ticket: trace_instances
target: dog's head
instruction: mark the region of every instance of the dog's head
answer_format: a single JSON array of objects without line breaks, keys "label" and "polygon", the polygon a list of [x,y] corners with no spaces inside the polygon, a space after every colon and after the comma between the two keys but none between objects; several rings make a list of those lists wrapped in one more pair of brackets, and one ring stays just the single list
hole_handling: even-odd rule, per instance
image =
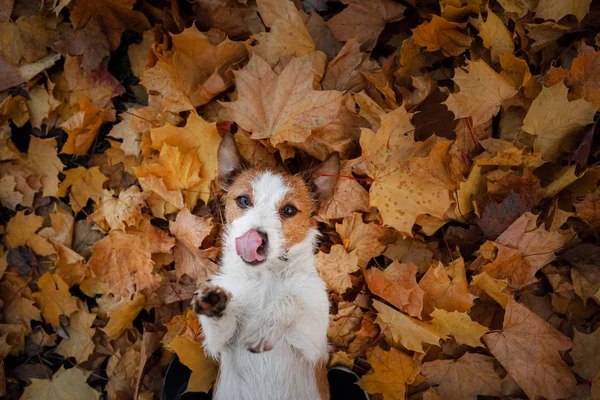
[{"label": "dog's head", "polygon": [[248,265],[259,265],[265,263],[269,265],[280,265],[307,251],[312,251],[317,233],[313,216],[317,209],[319,202],[331,194],[339,175],[340,163],[338,153],[332,154],[318,167],[301,176],[253,168],[241,155],[232,134],[228,134],[223,138],[218,151],[218,164],[220,185],[224,190],[224,210],[226,225],[224,244],[226,251],[233,252]]}]

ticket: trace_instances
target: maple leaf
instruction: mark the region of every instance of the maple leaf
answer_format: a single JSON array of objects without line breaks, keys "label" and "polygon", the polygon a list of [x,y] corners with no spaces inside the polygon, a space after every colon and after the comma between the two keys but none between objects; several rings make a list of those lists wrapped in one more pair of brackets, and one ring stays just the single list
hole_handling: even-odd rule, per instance
[{"label": "maple leaf", "polygon": [[107,236],[94,245],[94,251],[88,261],[88,265],[94,276],[107,284],[111,293],[118,297],[124,297],[147,288],[157,288],[160,284],[161,278],[153,273],[154,265],[152,258],[152,253],[169,253],[176,241],[166,233],[151,225],[149,219],[145,218],[141,222],[137,230],[131,229],[124,231],[111,230]]},{"label": "maple leaf", "polygon": [[61,183],[56,194],[57,197],[61,197],[66,196],[69,191],[70,202],[74,212],[78,212],[87,205],[88,200],[92,200],[94,203],[99,204],[103,191],[103,185],[108,179],[100,170],[98,166],[87,169],[83,167],[79,167],[65,171],[66,178]]},{"label": "maple leaf", "polygon": [[94,17],[81,29],[75,30],[68,35],[67,42],[67,50],[70,55],[82,55],[82,60],[81,65],[84,71],[89,74],[100,66],[103,60],[110,55],[110,44],[106,36],[102,31],[100,26]]},{"label": "maple leaf", "polygon": [[437,360],[423,364],[421,372],[430,384],[437,385],[436,392],[439,393],[441,398],[451,400],[475,400],[480,396],[499,396],[502,394],[500,378],[494,369],[494,358],[481,354],[466,353],[457,360]]},{"label": "maple leaf", "polygon": [[383,238],[385,231],[382,226],[373,223],[369,224],[364,224],[361,213],[353,213],[352,215],[343,219],[342,224],[336,224],[336,230],[342,240],[343,245],[347,252],[355,252],[358,257],[358,266],[365,267],[370,259],[381,254],[386,247],[378,240]]},{"label": "maple leaf", "polygon": [[467,27],[467,23],[458,23],[450,22],[434,14],[431,21],[425,22],[421,24],[416,28],[412,30],[415,43],[426,48],[428,52],[433,52],[442,49],[445,55],[457,56],[461,54],[470,47],[473,39],[459,30]]},{"label": "maple leaf", "polygon": [[577,217],[588,223],[588,224],[593,226],[597,225],[600,221],[600,190],[596,189],[595,191],[587,194],[582,201],[574,203],[575,208]]},{"label": "maple leaf", "polygon": [[[355,85],[360,84],[362,79],[358,69],[366,57],[360,50],[360,44],[356,38],[350,38],[336,56],[328,64],[322,82],[323,88],[327,90],[337,90],[341,91],[350,89]],[[351,71],[348,75],[347,71]]]},{"label": "maple leaf", "polygon": [[136,378],[138,374],[137,372],[140,365],[141,355],[140,342],[138,341],[131,346],[125,349],[119,349],[110,357],[106,366],[106,373],[108,377],[108,382],[105,388],[108,397],[115,399],[120,395],[128,398],[132,397],[135,390]]},{"label": "maple leaf", "polygon": [[43,123],[49,126],[51,116],[57,107],[59,107],[61,103],[52,95],[52,91],[48,91],[42,86],[37,86],[29,90],[29,98],[27,101],[27,107],[29,111],[31,124],[34,128],[41,129]]},{"label": "maple leaf", "polygon": [[433,326],[439,331],[447,335],[452,335],[458,344],[464,344],[473,347],[484,347],[480,340],[483,335],[488,332],[488,329],[484,326],[472,321],[467,313],[461,313],[457,311],[449,312],[442,309],[436,309],[431,313]]},{"label": "maple leaf", "polygon": [[455,68],[454,84],[461,88],[459,93],[452,93],[444,103],[450,111],[454,113],[456,118],[465,118],[470,117],[474,126],[485,123],[499,112],[501,104],[505,101],[513,97],[517,92],[512,85],[498,74],[488,65],[482,60],[478,60],[469,62],[466,71],[462,68]]},{"label": "maple leaf", "polygon": [[469,293],[464,263],[464,259],[460,258],[452,262],[446,270],[440,262],[437,266],[431,266],[423,277],[419,282],[419,286],[425,292],[424,301],[425,305],[423,310],[427,313],[433,312],[433,307],[444,309],[448,311],[457,311],[464,312],[471,308],[476,297]]},{"label": "maple leaf", "polygon": [[330,315],[330,323],[328,328],[327,335],[331,343],[337,346],[343,347],[348,346],[349,343],[355,339],[357,332],[361,328],[362,312],[359,306],[353,303],[341,301],[338,305],[337,315]]},{"label": "maple leaf", "polygon": [[33,297],[40,307],[43,316],[45,320],[55,326],[59,326],[59,315],[69,316],[78,310],[76,298],[69,293],[69,287],[59,275],[47,272],[39,278],[37,284],[39,288],[39,292],[33,293]]},{"label": "maple leaf", "polygon": [[[545,85],[550,86],[557,83],[564,78],[567,85],[572,88],[573,94],[576,98],[582,97],[587,101],[593,104],[596,108],[600,108],[600,87],[594,77],[600,70],[600,52],[594,50],[594,48],[581,42],[578,47],[578,55],[573,61],[569,70],[565,70],[561,68],[548,70],[549,79]],[[559,75],[555,79],[554,75]]]},{"label": "maple leaf", "polygon": [[101,394],[89,386],[86,381],[92,371],[86,371],[75,367],[68,369],[61,368],[49,379],[43,379],[31,378],[31,385],[26,387],[21,399],[26,400],[37,400],[41,399],[54,400],[80,400],[99,399]]},{"label": "maple leaf", "polygon": [[570,14],[575,16],[580,23],[582,20],[589,11],[591,0],[575,0],[567,2],[563,2],[558,0],[540,0],[540,1],[534,11],[536,18],[547,19],[551,19],[557,22],[563,17]]},{"label": "maple leaf", "polygon": [[29,298],[31,295],[29,288],[27,286],[28,282],[19,277],[10,277],[8,274],[0,284],[0,298],[3,303],[3,317],[2,321],[8,324],[20,324],[24,326],[31,326],[31,320],[41,321],[41,314],[39,309],[34,306],[34,301]]},{"label": "maple leaf", "polygon": [[440,339],[447,339],[448,337],[442,333],[437,331],[433,326],[429,324],[410,317],[399,312],[381,302],[374,300],[373,305],[378,312],[376,322],[387,335],[391,335],[395,342],[402,344],[406,349],[417,352],[423,353],[422,342],[438,346]]},{"label": "maple leaf", "polygon": [[98,210],[88,217],[93,221],[99,224],[104,231],[111,229],[118,229],[123,230],[127,227],[137,227],[142,219],[142,208],[146,205],[145,200],[148,196],[148,193],[143,192],[136,186],[132,186],[126,190],[120,192],[118,198],[115,198],[110,191],[104,190],[100,202]]},{"label": "maple leaf", "polygon": [[43,196],[49,196],[60,197],[58,190],[59,181],[58,174],[63,171],[64,165],[57,156],[56,141],[54,138],[42,139],[35,137],[31,137],[26,160],[26,166],[40,176],[43,188]]},{"label": "maple leaf", "polygon": [[121,336],[121,335],[126,329],[130,327],[133,321],[144,307],[146,303],[146,299],[144,295],[138,292],[134,294],[132,299],[123,298],[109,307],[108,311],[109,321],[107,325],[101,329],[105,332],[109,339],[115,339]]},{"label": "maple leaf", "polygon": [[71,5],[70,19],[75,29],[82,29],[89,23],[91,19],[95,19],[106,34],[111,45],[111,51],[113,51],[118,47],[121,40],[121,34],[127,29],[141,32],[149,27],[149,22],[143,14],[137,11],[132,10],[136,0],[78,0]]},{"label": "maple leaf", "polygon": [[[371,206],[377,207],[382,214],[384,223],[393,227],[406,236],[412,236],[412,228],[417,218],[425,214],[445,220],[445,213],[453,203],[449,189],[440,185],[440,181],[431,175],[429,180],[424,180],[421,170],[415,171],[416,164],[411,165],[411,160],[426,158],[432,154],[438,146],[446,148],[447,140],[432,136],[424,142],[415,142],[413,134],[414,128],[405,109],[402,107],[382,117],[380,130],[376,134],[368,129],[362,129],[360,141],[369,176],[375,179],[369,191]],[[432,168],[445,168],[448,166],[435,164]],[[445,171],[439,175],[447,175]]]},{"label": "maple leaf", "polygon": [[100,109],[104,109],[111,104],[111,99],[124,93],[125,89],[110,73],[107,68],[107,61],[103,62],[100,67],[91,73],[87,74],[81,66],[81,56],[71,56],[67,55],[65,58],[64,71],[64,76],[66,80],[66,88],[62,89],[70,93],[69,102],[72,105],[78,104],[80,97],[88,97],[92,103]]},{"label": "maple leaf", "polygon": [[529,82],[532,77],[529,66],[525,60],[518,58],[511,53],[505,53],[498,56],[502,69],[500,76],[512,83],[514,88],[518,90]]},{"label": "maple leaf", "polygon": [[506,306],[510,297],[505,291],[507,285],[507,281],[505,280],[496,279],[492,277],[485,271],[481,273],[472,277],[472,284],[477,286],[504,308],[506,308]]},{"label": "maple leaf", "polygon": [[40,59],[48,54],[47,50],[54,42],[58,40],[58,33],[54,24],[54,28],[45,17],[36,15],[22,15],[14,22],[0,22],[0,50],[8,62],[15,66],[19,65],[22,59],[30,63]]},{"label": "maple leaf", "polygon": [[405,399],[407,385],[413,382],[418,374],[418,370],[413,362],[412,357],[394,348],[390,348],[387,352],[378,347],[367,354],[367,360],[372,367],[372,370],[361,378],[358,383],[359,386],[370,393],[378,393],[382,394],[384,400],[400,400]]},{"label": "maple leaf", "polygon": [[315,258],[316,266],[321,276],[327,284],[328,288],[337,293],[342,294],[353,285],[349,274],[358,270],[358,256],[354,253],[347,253],[343,245],[339,245],[332,246],[329,254],[319,252]]},{"label": "maple leaf", "polygon": [[363,272],[366,282],[371,292],[377,295],[396,307],[412,316],[421,318],[421,313],[423,306],[423,298],[424,292],[417,284],[416,280],[417,266],[409,264],[402,264],[395,261],[382,271],[375,268],[366,269]]},{"label": "maple leaf", "polygon": [[81,97],[78,103],[78,107],[74,107],[74,115],[68,120],[63,123],[60,127],[67,133],[68,137],[67,141],[60,152],[66,154],[85,155],[94,142],[107,113],[107,109],[100,111],[95,105],[91,104],[89,99],[85,97]]},{"label": "maple leaf", "polygon": [[387,23],[395,22],[404,18],[405,6],[388,0],[378,0],[370,1],[363,0],[359,1],[354,1],[344,10],[326,22],[336,38],[341,41],[346,41],[355,38],[364,50],[369,51],[375,47],[378,38]]},{"label": "maple leaf", "polygon": [[65,328],[68,335],[68,339],[63,339],[58,346],[55,351],[65,357],[73,357],[80,363],[87,361],[89,357],[94,351],[95,345],[92,339],[95,333],[96,329],[91,326],[96,317],[96,313],[89,313],[86,305],[80,303],[80,309],[69,316],[69,326]]},{"label": "maple leaf", "polygon": [[555,161],[562,151],[568,151],[574,146],[575,134],[586,125],[592,123],[597,107],[583,99],[568,102],[567,97],[568,90],[563,82],[551,87],[544,87],[539,96],[535,98],[524,120],[522,129],[529,134],[536,136],[534,143],[534,150],[540,152],[545,160]]},{"label": "maple leaf", "polygon": [[271,144],[275,146],[286,141],[301,142],[307,139],[311,133],[311,129],[324,125],[332,121],[338,113],[342,97],[340,92],[334,91],[316,91],[312,89],[313,71],[307,58],[293,58],[278,76],[263,59],[254,55],[246,67],[239,71],[234,72],[239,93],[237,101],[223,104],[231,112],[234,119],[242,128],[252,133],[252,139],[270,139]]},{"label": "maple leaf", "polygon": [[463,17],[472,13],[479,14],[481,9],[482,0],[469,0],[465,1],[457,0],[441,0],[440,3],[442,13],[442,17],[448,20],[454,21],[459,20]]},{"label": "maple leaf", "polygon": [[169,221],[169,229],[174,237],[188,248],[191,249],[197,249],[202,246],[203,241],[211,232],[213,228],[212,222],[203,218],[192,214],[188,208],[183,208],[177,215],[175,221]]},{"label": "maple leaf", "polygon": [[[328,199],[321,203],[318,213],[318,217],[326,219],[337,219],[352,216],[354,212],[368,209],[369,199],[368,191],[355,180],[350,178],[343,178],[337,180],[333,195]],[[340,175],[351,176],[351,169],[347,167],[349,162],[342,160]],[[359,254],[359,259],[362,259],[362,250]]]},{"label": "maple leaf", "polygon": [[175,72],[175,67],[171,64],[164,60],[159,60],[153,67],[144,71],[141,84],[149,90],[160,94],[164,103],[164,109],[169,112],[176,113],[193,109],[193,105],[179,84],[179,81]]},{"label": "maple leaf", "polygon": [[549,399],[567,398],[574,393],[576,381],[571,371],[564,363],[559,353],[571,349],[573,343],[567,338],[526,307],[518,303],[513,299],[509,299],[507,307],[502,331],[489,333],[484,336],[483,340],[491,352],[529,397],[542,396]]},{"label": "maple leaf", "polygon": [[514,51],[514,44],[512,39],[512,35],[498,16],[492,12],[488,5],[486,7],[487,15],[487,19],[479,25],[479,35],[482,39],[485,47],[491,50],[492,61],[498,61],[501,54],[512,54]]},{"label": "maple leaf", "polygon": [[39,255],[46,256],[55,253],[54,247],[43,237],[35,233],[40,230],[44,221],[43,217],[32,214],[26,214],[24,210],[16,213],[8,222],[6,226],[6,233],[4,243],[8,249],[26,245]]},{"label": "maple leaf", "polygon": [[600,329],[596,329],[593,333],[585,334],[574,329],[573,349],[570,354],[574,362],[573,370],[579,375],[592,383],[592,398],[596,398],[600,393],[600,360],[596,356],[600,351]]}]

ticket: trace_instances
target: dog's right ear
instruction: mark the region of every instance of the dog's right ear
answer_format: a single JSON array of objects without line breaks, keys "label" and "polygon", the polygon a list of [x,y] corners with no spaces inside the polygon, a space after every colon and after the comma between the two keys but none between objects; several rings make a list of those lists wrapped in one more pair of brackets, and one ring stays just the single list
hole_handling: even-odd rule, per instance
[{"label": "dog's right ear", "polygon": [[248,163],[242,156],[238,148],[233,134],[229,131],[222,139],[218,149],[218,177],[221,188],[226,189],[232,182],[236,175],[240,173],[244,169],[248,167]]}]

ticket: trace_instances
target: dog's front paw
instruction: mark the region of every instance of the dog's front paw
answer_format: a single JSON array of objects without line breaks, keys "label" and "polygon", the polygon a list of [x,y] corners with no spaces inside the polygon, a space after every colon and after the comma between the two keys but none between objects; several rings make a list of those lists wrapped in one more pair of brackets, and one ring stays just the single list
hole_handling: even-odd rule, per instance
[{"label": "dog's front paw", "polygon": [[194,310],[197,314],[218,318],[222,316],[225,309],[231,297],[230,293],[221,287],[215,286],[209,283],[204,283],[195,293],[191,303]]},{"label": "dog's front paw", "polygon": [[242,337],[242,342],[246,349],[247,349],[251,352],[256,353],[264,352],[272,350],[282,336],[278,329],[269,328],[265,325],[251,330],[247,330],[245,334]]}]

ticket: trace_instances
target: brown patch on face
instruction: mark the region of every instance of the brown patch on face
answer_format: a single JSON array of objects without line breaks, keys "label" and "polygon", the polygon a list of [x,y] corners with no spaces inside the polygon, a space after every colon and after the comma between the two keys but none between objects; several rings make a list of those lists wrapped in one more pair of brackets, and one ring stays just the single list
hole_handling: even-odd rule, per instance
[{"label": "brown patch on face", "polygon": [[259,175],[260,171],[251,169],[242,172],[237,176],[225,194],[224,199],[225,210],[224,215],[226,221],[230,222],[242,216],[245,210],[241,208],[236,204],[236,199],[240,196],[247,196],[252,205],[254,201],[253,191],[251,183],[254,178]]},{"label": "brown patch on face", "polygon": [[283,234],[286,240],[286,247],[289,248],[303,241],[306,236],[309,229],[315,226],[315,223],[311,216],[315,211],[315,205],[312,196],[303,180],[299,176],[284,175],[282,177],[284,181],[291,189],[280,203],[279,208],[280,211],[288,204],[296,208],[299,211],[293,216],[289,217],[282,215],[281,219]]},{"label": "brown patch on face", "polygon": [[329,400],[330,396],[329,390],[329,386],[327,377],[327,373],[326,362],[322,361],[315,364],[315,378],[317,386],[318,391],[320,396],[320,400]]}]

